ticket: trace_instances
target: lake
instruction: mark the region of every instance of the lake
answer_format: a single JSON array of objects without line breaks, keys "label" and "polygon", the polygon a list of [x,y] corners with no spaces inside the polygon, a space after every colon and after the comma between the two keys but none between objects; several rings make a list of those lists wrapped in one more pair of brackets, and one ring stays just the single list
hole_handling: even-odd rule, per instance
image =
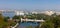
[{"label": "lake", "polygon": [[15,14],[15,12],[3,12],[2,15],[5,16],[9,16],[11,19]]},{"label": "lake", "polygon": [[23,28],[31,26],[34,28],[39,25],[37,22],[22,22],[24,23],[19,23],[21,24],[17,27],[20,28],[25,27]]},{"label": "lake", "polygon": [[[34,28],[36,26],[38,26],[38,23],[36,22],[31,23],[33,22],[22,22],[24,23],[20,22],[20,26],[19,24],[18,28],[24,28],[30,26],[32,26]],[[3,12],[3,14],[2,12],[3,16],[9,16],[11,18],[16,14],[13,12]]]}]

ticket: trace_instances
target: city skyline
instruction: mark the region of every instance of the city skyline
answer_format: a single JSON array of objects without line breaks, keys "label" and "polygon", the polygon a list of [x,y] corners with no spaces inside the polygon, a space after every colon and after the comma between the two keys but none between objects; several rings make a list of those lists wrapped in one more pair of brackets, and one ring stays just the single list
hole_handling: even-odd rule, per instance
[{"label": "city skyline", "polygon": [[54,10],[59,11],[60,9],[60,0],[0,0],[0,9],[5,9],[3,10],[7,9],[16,10],[14,9],[21,10],[19,9],[24,10],[30,10],[28,11],[33,10]]}]

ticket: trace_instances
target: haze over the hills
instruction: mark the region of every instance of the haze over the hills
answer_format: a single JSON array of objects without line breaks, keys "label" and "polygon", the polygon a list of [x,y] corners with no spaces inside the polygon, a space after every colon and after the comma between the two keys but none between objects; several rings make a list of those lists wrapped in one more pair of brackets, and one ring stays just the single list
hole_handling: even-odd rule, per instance
[{"label": "haze over the hills", "polygon": [[28,11],[33,10],[37,10],[35,9],[39,10],[37,9],[42,10],[56,10],[56,11],[60,10],[60,0],[0,0],[0,9],[5,9],[3,10],[8,9],[14,10],[16,9],[20,10],[18,9],[25,10],[30,10]]}]

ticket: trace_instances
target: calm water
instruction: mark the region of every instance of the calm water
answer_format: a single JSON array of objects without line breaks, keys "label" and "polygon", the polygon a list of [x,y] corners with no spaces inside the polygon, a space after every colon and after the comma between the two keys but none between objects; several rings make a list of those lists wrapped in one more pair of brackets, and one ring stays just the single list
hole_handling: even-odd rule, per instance
[{"label": "calm water", "polygon": [[[28,26],[32,26],[33,28],[39,24],[35,22],[34,23],[28,22],[29,23],[25,22],[24,23],[20,23],[19,28],[23,28],[22,27],[24,28]],[[4,16],[9,16],[11,18],[16,14],[13,12],[6,12],[8,13],[4,12],[3,15]]]},{"label": "calm water", "polygon": [[15,12],[3,12],[3,14],[2,12],[3,16],[9,16],[11,19],[15,14]]},{"label": "calm water", "polygon": [[37,22],[32,22],[34,23],[30,22],[23,22],[25,23],[20,23],[19,27],[21,28],[24,27],[24,28],[30,26],[32,26],[34,28],[39,25]]},{"label": "calm water", "polygon": [[[36,22],[30,23],[32,22],[23,22],[25,23],[20,23],[20,26],[36,26],[39,24]],[[27,24],[28,25],[26,25],[26,24]]]}]

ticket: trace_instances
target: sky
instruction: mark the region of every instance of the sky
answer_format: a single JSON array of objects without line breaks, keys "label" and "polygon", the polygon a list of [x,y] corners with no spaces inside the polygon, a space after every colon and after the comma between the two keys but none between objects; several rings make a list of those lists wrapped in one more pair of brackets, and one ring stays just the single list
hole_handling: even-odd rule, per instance
[{"label": "sky", "polygon": [[21,10],[60,10],[60,0],[0,0],[0,9],[5,9],[3,10],[8,9],[9,9],[16,10],[14,9]]}]

